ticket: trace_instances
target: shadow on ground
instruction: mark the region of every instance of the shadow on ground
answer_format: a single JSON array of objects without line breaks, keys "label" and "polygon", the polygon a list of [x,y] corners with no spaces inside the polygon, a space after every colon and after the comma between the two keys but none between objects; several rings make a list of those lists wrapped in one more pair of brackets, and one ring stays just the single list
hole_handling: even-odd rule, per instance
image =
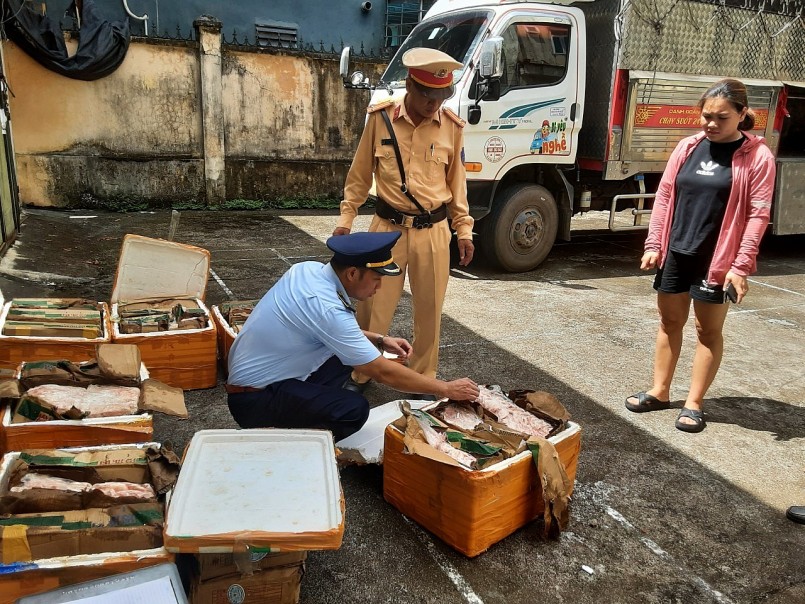
[{"label": "shadow on ground", "polygon": [[[302,603],[458,603],[471,601],[466,588],[485,604],[531,604],[535,602],[801,602],[805,574],[804,535],[773,510],[686,455],[620,417],[573,387],[479,336],[453,318],[443,318],[443,340],[468,344],[443,348],[440,374],[453,377],[469,375],[478,382],[545,390],[557,395],[584,429],[570,526],[559,541],[544,541],[533,523],[474,559],[466,559],[404,518],[382,499],[382,469],[375,467],[350,467],[340,474],[346,498],[347,526],[342,549],[332,552],[311,552],[302,590]],[[93,221],[70,219],[66,213],[27,212],[21,236],[0,273],[0,287],[6,296],[85,296],[105,301],[111,292],[120,243],[126,232],[163,237],[167,231],[168,213],[132,215],[101,214]],[[247,299],[261,296],[292,263],[304,260],[326,261],[329,255],[323,242],[270,213],[184,213],[177,240],[211,250],[212,269],[231,294],[211,279],[206,298],[211,305],[229,298]],[[595,287],[586,283],[608,273],[635,273],[635,236],[602,243],[598,236],[559,251],[541,268],[528,275],[500,275],[485,267],[477,272],[481,279],[575,281],[569,287]],[[710,400],[709,419],[775,433],[780,440],[803,437],[803,410],[769,399],[723,398]],[[156,417],[154,438],[182,448],[197,429],[235,427],[227,410],[222,386],[187,393],[190,420]],[[411,332],[410,300],[405,296],[391,331],[405,336]],[[374,384],[366,393],[374,406],[400,397],[398,393]],[[601,250],[591,260],[581,245]],[[452,568],[467,584],[450,582]],[[51,281],[36,279],[37,272],[55,275]]]}]

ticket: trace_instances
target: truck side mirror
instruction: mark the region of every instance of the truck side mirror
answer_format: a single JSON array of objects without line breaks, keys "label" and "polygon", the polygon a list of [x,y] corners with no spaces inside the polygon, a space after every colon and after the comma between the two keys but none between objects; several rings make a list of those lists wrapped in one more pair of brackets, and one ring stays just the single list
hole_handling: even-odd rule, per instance
[{"label": "truck side mirror", "polygon": [[499,79],[495,79],[488,82],[486,91],[481,100],[492,101],[496,101],[500,99],[501,93],[501,83]]},{"label": "truck side mirror", "polygon": [[479,105],[475,104],[468,107],[468,115],[467,120],[469,124],[474,125],[478,124],[480,120],[481,116],[481,109]]},{"label": "truck side mirror", "polygon": [[344,87],[353,89],[357,88],[368,89],[372,89],[373,87],[363,72],[357,70],[349,75],[349,66],[351,55],[351,48],[348,46],[343,49],[340,57],[339,72],[343,82]]},{"label": "truck side mirror", "polygon": [[348,80],[349,66],[351,52],[351,48],[347,45],[342,51],[340,58],[340,75],[345,84]]},{"label": "truck side mirror", "polygon": [[481,47],[478,66],[479,74],[481,80],[488,79],[499,79],[502,75],[502,56],[503,38],[499,36],[493,36],[484,41]]}]

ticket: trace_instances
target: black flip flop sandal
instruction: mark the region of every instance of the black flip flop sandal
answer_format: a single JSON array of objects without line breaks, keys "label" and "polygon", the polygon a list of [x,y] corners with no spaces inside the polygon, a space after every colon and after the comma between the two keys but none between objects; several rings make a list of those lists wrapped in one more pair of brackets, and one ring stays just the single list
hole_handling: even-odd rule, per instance
[{"label": "black flip flop sandal", "polygon": [[[707,426],[704,417],[704,413],[701,411],[688,408],[683,408],[680,412],[675,424],[675,426],[678,430],[690,433],[699,433]],[[692,424],[680,422],[680,419],[684,417],[688,418],[696,422]]]},{"label": "black flip flop sandal", "polygon": [[[625,403],[625,407],[630,411],[638,413],[670,409],[670,401],[663,401],[643,391],[642,391],[627,397]],[[630,398],[636,398],[638,402],[637,403],[629,402]]]}]

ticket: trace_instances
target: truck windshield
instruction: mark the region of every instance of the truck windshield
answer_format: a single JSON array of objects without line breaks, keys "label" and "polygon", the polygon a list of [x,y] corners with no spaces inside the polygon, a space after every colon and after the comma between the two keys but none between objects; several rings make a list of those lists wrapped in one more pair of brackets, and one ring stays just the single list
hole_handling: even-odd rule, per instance
[{"label": "truck windshield", "polygon": [[[383,82],[393,88],[403,88],[407,74],[407,69],[402,63],[402,55],[411,48],[424,47],[437,49],[449,55],[466,66],[492,15],[491,11],[476,10],[439,15],[422,22],[413,30],[393,57],[383,77]],[[454,70],[454,81],[458,81],[465,68]]]}]

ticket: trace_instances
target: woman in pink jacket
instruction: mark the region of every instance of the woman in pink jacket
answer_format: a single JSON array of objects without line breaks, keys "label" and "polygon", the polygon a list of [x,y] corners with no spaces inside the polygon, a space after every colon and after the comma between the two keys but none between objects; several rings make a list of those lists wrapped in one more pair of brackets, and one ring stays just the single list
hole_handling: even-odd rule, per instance
[{"label": "woman in pink jacket", "polygon": [[682,346],[683,328],[688,318],[692,299],[698,337],[689,392],[675,426],[684,432],[699,432],[707,426],[702,408],[704,397],[718,370],[723,352],[722,330],[728,307],[728,297],[740,304],[748,290],[747,276],[755,272],[759,244],[769,220],[775,175],[774,157],[761,138],[748,133],[754,126],[755,116],[748,106],[746,86],[736,79],[724,79],[712,85],[700,98],[702,132],[681,141],[671,155],[657,191],[640,269],[657,271],[654,283],[660,320],[655,349],[653,386],[627,398],[625,407],[634,413],[670,408],[670,388]]}]

